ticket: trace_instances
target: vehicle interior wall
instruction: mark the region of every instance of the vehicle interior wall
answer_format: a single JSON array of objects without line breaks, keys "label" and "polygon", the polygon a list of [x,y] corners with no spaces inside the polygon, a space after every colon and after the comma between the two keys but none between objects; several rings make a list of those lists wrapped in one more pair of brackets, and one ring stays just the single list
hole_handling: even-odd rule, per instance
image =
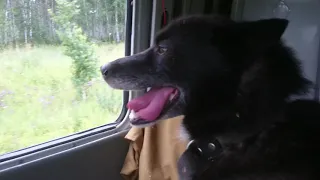
[{"label": "vehicle interior wall", "polygon": [[128,149],[128,142],[125,141],[123,137],[127,132],[122,132],[81,146],[41,159],[9,169],[0,173],[0,180],[44,180],[42,179],[50,180],[90,180],[107,180],[109,179],[118,180],[122,179],[119,173],[122,167],[123,161]]}]

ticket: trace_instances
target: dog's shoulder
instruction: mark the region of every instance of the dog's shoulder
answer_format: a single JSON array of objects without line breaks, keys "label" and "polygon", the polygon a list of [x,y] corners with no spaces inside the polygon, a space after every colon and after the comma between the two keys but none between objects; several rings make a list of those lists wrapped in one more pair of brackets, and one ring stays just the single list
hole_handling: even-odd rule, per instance
[{"label": "dog's shoulder", "polygon": [[239,143],[226,146],[220,160],[214,163],[206,173],[204,173],[201,179],[210,179],[214,177],[217,179],[240,179],[244,180],[249,179],[298,179],[318,179],[312,176],[320,175],[320,170],[319,166],[320,158],[320,146],[317,144],[320,133],[319,129],[320,125],[320,102],[309,100],[297,100],[289,103],[286,108],[283,122],[278,122],[271,126]]},{"label": "dog's shoulder", "polygon": [[[320,125],[320,103],[316,101],[312,100],[308,100],[298,99],[300,100],[295,100],[289,103],[288,104],[285,111],[286,115],[286,118],[290,121],[292,121],[298,123],[303,123],[313,125]],[[316,127],[319,128],[319,126]]]}]

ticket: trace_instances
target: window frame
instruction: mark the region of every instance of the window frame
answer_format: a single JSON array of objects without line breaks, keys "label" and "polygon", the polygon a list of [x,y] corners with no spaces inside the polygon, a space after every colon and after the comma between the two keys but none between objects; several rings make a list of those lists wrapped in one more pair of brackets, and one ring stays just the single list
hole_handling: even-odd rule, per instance
[{"label": "window frame", "polygon": [[[5,169],[12,166],[22,164],[25,162],[24,157],[35,155],[31,158],[31,161],[37,159],[75,147],[98,139],[106,136],[114,134],[120,131],[116,128],[126,119],[128,112],[126,105],[129,100],[129,91],[123,91],[122,109],[118,117],[114,122],[92,128],[79,132],[64,136],[41,143],[34,145],[3,154],[0,154],[0,172]],[[132,36],[133,6],[131,3],[132,0],[126,0],[126,18],[125,47],[125,51],[124,56],[131,55],[132,43]],[[52,152],[44,152],[47,150],[51,150],[52,148]]]}]

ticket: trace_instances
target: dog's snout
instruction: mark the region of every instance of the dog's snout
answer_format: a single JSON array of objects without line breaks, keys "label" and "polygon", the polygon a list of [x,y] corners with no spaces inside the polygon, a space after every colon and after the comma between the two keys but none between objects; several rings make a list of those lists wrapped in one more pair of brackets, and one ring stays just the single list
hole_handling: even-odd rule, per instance
[{"label": "dog's snout", "polygon": [[108,73],[110,68],[110,64],[108,63],[103,65],[100,67],[100,68],[102,75],[106,76]]}]

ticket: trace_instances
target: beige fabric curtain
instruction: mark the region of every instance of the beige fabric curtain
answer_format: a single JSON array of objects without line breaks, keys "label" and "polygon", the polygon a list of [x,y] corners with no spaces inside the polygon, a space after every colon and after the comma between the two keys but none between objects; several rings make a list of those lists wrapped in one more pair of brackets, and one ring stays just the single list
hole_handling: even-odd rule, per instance
[{"label": "beige fabric curtain", "polygon": [[130,141],[130,145],[123,167],[121,171],[122,176],[127,180],[178,180],[177,165],[178,159],[185,149],[187,144],[187,142],[182,141],[180,137],[180,127],[182,120],[183,116],[180,116],[163,121],[159,121],[154,127],[140,128],[132,127],[128,134],[124,137]]}]

